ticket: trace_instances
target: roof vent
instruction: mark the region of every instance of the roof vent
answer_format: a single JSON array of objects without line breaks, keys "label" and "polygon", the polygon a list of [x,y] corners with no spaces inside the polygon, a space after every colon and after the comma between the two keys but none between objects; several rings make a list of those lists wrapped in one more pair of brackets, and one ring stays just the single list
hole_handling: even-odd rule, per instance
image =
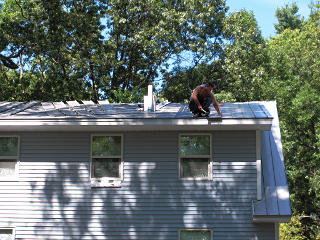
[{"label": "roof vent", "polygon": [[146,96],[144,96],[144,111],[147,112],[155,112],[156,108],[156,104],[155,97],[153,94],[153,89],[152,85],[148,85],[148,95]]}]

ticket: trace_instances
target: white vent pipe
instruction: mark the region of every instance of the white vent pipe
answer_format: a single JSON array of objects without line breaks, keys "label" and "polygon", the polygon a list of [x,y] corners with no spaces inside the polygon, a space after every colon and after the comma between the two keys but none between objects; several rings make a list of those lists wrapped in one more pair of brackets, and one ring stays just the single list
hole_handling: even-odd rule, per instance
[{"label": "white vent pipe", "polygon": [[148,85],[148,95],[146,96],[144,96],[144,111],[147,112],[155,112],[156,108],[155,97],[153,95],[153,87],[152,85]]}]

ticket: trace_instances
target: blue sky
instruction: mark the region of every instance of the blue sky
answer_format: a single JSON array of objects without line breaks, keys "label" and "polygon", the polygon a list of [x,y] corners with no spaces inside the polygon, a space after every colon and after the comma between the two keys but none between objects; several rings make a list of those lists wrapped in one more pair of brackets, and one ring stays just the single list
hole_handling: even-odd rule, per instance
[{"label": "blue sky", "polygon": [[229,12],[231,12],[239,10],[244,9],[248,11],[253,11],[259,27],[262,33],[263,37],[268,38],[275,35],[274,23],[277,23],[277,20],[275,16],[275,10],[278,8],[284,7],[286,3],[290,5],[294,2],[296,2],[299,8],[299,14],[306,18],[309,16],[310,10],[308,6],[311,2],[311,0],[252,0],[226,0],[226,4],[230,7]]}]

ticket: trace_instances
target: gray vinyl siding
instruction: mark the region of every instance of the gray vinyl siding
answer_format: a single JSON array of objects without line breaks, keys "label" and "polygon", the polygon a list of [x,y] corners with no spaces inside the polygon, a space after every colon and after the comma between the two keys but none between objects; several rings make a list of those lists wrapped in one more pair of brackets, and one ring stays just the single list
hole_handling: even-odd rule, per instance
[{"label": "gray vinyl siding", "polygon": [[124,132],[124,180],[121,188],[91,188],[89,179],[90,155],[90,133],[14,133],[20,135],[20,160],[19,181],[7,182],[0,182],[0,223],[15,226],[16,239],[61,239],[66,240],[97,239],[177,240],[179,230],[192,228],[201,229],[213,229],[213,240],[241,239],[246,240],[251,239],[268,240],[274,239],[274,224],[252,224],[251,203],[256,197],[255,131],[217,131],[212,133],[213,161],[213,180],[197,181],[183,180],[179,179],[178,148],[178,137],[180,132]]}]

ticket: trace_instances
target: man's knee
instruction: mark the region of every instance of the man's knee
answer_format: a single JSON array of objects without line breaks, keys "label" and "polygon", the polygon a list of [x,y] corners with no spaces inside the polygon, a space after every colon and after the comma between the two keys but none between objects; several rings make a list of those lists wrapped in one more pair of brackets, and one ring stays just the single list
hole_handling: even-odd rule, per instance
[{"label": "man's knee", "polygon": [[190,111],[194,112],[195,111],[197,110],[197,106],[194,100],[192,98],[189,103],[189,107]]}]

